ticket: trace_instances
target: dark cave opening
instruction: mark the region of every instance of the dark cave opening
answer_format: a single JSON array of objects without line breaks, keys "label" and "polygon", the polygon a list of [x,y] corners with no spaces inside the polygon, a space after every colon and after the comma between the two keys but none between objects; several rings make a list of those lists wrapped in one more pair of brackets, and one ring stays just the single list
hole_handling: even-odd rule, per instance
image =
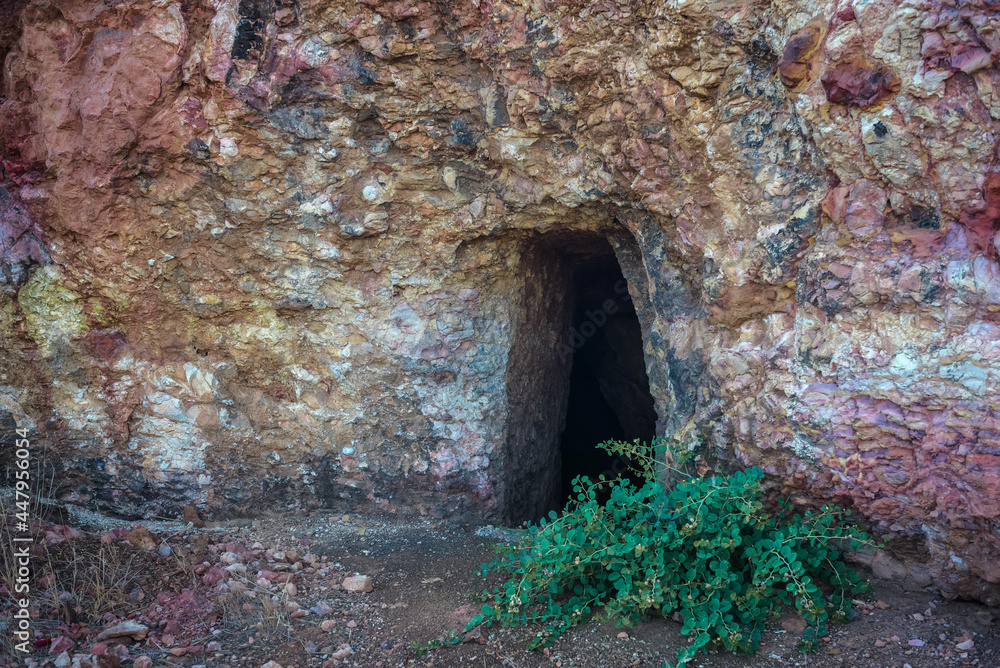
[{"label": "dark cave opening", "polygon": [[601,474],[611,477],[628,472],[627,463],[597,447],[597,444],[611,439],[651,441],[655,436],[657,419],[644,361],[641,329],[625,278],[614,255],[603,255],[580,262],[575,268],[572,284],[573,323],[568,336],[569,345],[560,349],[560,354],[567,355],[572,350],[572,369],[570,375],[565,427],[560,439],[561,481],[561,503],[571,494],[573,478],[581,474],[595,479]]},{"label": "dark cave opening", "polygon": [[[529,240],[521,255],[518,274],[522,289],[514,295],[514,335],[507,368],[507,398],[508,402],[507,445],[498,464],[502,476],[504,520],[511,524],[538,519],[547,512],[563,508],[572,489],[571,480],[580,473],[593,477],[625,473],[628,466],[595,446],[609,439],[650,440],[655,436],[657,417],[645,366],[643,334],[624,274],[638,278],[645,274],[641,266],[627,266],[625,274],[610,240],[596,233],[564,232],[544,234]],[[625,240],[618,240],[624,262],[641,261]]]}]

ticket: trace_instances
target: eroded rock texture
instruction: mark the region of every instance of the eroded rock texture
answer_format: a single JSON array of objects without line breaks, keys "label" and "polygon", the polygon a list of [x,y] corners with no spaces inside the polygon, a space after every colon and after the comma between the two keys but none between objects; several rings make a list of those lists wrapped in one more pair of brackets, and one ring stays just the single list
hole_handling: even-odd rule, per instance
[{"label": "eroded rock texture", "polygon": [[700,432],[731,462],[761,465],[788,494],[851,506],[892,543],[874,564],[912,584],[997,603],[1000,592],[1000,228],[1000,11],[993,0],[692,0],[449,2],[366,0],[35,0],[6,2],[0,33],[2,55],[0,255],[1,406],[57,457],[64,496],[138,514],[175,511],[190,502],[217,514],[348,503],[491,520],[516,520],[550,502],[554,440],[563,426],[568,366],[557,354],[569,318],[571,270],[594,243],[611,245],[624,272],[641,326],[659,433]]}]

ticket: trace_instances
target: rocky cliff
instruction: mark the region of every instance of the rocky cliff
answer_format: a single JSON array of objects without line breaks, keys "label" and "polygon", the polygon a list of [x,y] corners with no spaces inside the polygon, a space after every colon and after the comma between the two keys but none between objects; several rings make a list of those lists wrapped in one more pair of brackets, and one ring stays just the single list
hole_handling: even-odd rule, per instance
[{"label": "rocky cliff", "polygon": [[946,594],[1000,603],[1000,143],[1000,8],[994,0],[622,0],[618,2],[526,0],[6,0],[1,21],[0,204],[0,410],[46,447],[66,498],[137,514],[170,513],[189,502],[219,515],[341,503],[498,521],[544,504],[565,409],[566,356],[553,355],[566,331],[572,263],[613,253],[626,279],[642,332],[645,362],[661,434],[700,432],[730,463],[760,465],[786,494],[851,506],[891,544],[873,565],[913,586],[935,586]]}]

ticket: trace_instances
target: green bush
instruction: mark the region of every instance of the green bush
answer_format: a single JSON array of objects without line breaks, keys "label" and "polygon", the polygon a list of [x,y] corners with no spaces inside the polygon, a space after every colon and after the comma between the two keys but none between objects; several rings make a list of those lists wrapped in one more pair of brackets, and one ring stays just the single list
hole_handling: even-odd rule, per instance
[{"label": "green bush", "polygon": [[842,524],[849,511],[825,505],[819,513],[797,513],[783,500],[777,513],[766,512],[761,501],[762,472],[755,467],[729,475],[697,476],[686,470],[672,469],[675,482],[668,489],[658,481],[656,471],[669,444],[675,452],[674,462],[684,467],[690,451],[661,440],[652,444],[609,442],[599,446],[632,462],[635,479],[591,480],[583,476],[574,481],[574,493],[561,516],[552,511],[548,519],[528,528],[520,542],[499,547],[500,558],[483,566],[482,574],[497,570],[513,574],[502,586],[482,592],[486,603],[467,628],[496,624],[514,626],[533,624],[541,627],[530,644],[535,648],[546,646],[569,629],[591,618],[608,619],[630,626],[647,616],[679,614],[691,644],[677,652],[678,666],[688,663],[701,649],[718,648],[749,654],[757,649],[767,615],[779,613],[781,604],[793,604],[808,624],[801,649],[810,651],[827,631],[827,623],[845,621],[852,596],[869,588],[844,562],[839,547],[849,544],[854,550],[868,538],[862,531]]}]

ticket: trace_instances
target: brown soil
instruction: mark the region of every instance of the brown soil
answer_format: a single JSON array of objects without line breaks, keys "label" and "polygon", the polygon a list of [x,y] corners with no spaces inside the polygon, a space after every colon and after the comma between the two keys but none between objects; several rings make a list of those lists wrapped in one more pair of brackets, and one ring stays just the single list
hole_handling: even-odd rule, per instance
[{"label": "brown soil", "polygon": [[[145,574],[146,603],[119,618],[131,617],[150,626],[150,638],[132,646],[121,665],[130,666],[133,657],[149,654],[155,666],[205,666],[257,668],[272,660],[284,668],[313,666],[392,667],[400,666],[525,667],[661,667],[685,641],[678,622],[657,618],[626,630],[609,623],[589,623],[570,632],[544,653],[524,649],[532,629],[484,629],[482,637],[417,656],[412,644],[426,642],[464,625],[480,608],[470,595],[500,581],[499,575],[485,581],[474,573],[481,564],[492,559],[497,538],[480,535],[470,528],[383,516],[313,514],[308,517],[281,517],[216,524],[172,538],[173,556],[158,558]],[[699,656],[691,665],[709,668],[774,666],[924,668],[940,666],[1000,666],[1000,647],[994,625],[995,611],[973,602],[945,602],[926,592],[905,592],[890,583],[873,581],[874,591],[853,622],[834,627],[818,653],[809,655],[795,650],[801,633],[793,616],[773,620],[756,657],[743,657],[725,653]],[[290,598],[307,613],[290,619],[285,608],[274,626],[248,627],[207,603],[203,622],[190,616],[200,602],[211,601],[218,592],[199,578],[177,571],[177,552],[191,551],[191,564],[214,564],[233,542],[257,552],[246,572],[276,568],[267,560],[278,549],[320,556],[313,566],[295,571],[296,594],[280,594],[283,607]],[[371,593],[350,593],[337,586],[344,576],[355,572],[372,576],[374,589]],[[173,596],[193,586],[190,602],[175,605],[151,589],[159,588]],[[87,653],[95,640],[84,631],[75,651]],[[65,632],[44,619],[46,611],[35,627],[48,629],[52,636]],[[171,614],[182,615],[181,630],[165,631]],[[43,648],[32,658],[37,666],[52,665]],[[955,644],[971,637],[975,647],[963,653]],[[194,648],[183,656],[171,655],[171,648]],[[145,604],[165,600],[159,612]],[[911,639],[924,642],[923,646],[910,646]],[[208,650],[210,639],[221,645]],[[267,593],[280,593],[279,585]]]}]

